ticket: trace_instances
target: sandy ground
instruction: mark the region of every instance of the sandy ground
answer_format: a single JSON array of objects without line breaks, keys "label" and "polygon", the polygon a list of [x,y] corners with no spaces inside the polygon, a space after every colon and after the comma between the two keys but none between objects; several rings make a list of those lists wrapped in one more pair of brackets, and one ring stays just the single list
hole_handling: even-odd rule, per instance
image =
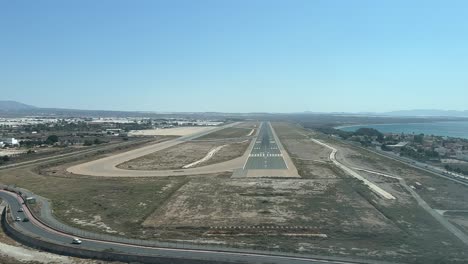
[{"label": "sandy ground", "polygon": [[468,234],[468,213],[458,213],[456,214],[444,214],[444,217],[457,226],[466,234]]},{"label": "sandy ground", "polygon": [[229,127],[224,129],[223,129],[203,136],[198,139],[203,140],[215,140],[232,138],[236,138],[247,137],[251,133],[252,129],[247,128],[233,127]]},{"label": "sandy ground", "polygon": [[[321,233],[328,233],[332,225],[343,231],[358,228],[365,229],[370,232],[391,232],[396,230],[391,223],[373,207],[348,188],[342,189],[345,183],[341,180],[268,179],[255,179],[243,178],[241,179],[195,179],[186,184],[173,195],[164,206],[159,209],[146,219],[143,225],[147,227],[176,226],[247,226],[256,225],[313,226],[315,231]],[[348,212],[346,219],[341,216],[341,209]]]},{"label": "sandy ground", "polygon": [[297,139],[285,138],[281,140],[291,154],[291,157],[298,158],[303,160],[322,161],[328,161],[331,150],[325,147],[320,145],[313,142],[308,139]]},{"label": "sandy ground", "polygon": [[15,155],[25,153],[28,151],[25,149],[0,149],[0,156],[11,155]]},{"label": "sandy ground", "polygon": [[[0,256],[5,256],[16,260],[20,262],[27,262],[50,263],[79,263],[66,256],[62,256],[44,252],[42,252],[30,249],[24,248],[20,246],[14,246],[3,243],[0,242]],[[3,263],[0,259],[0,263]]]},{"label": "sandy ground", "polygon": [[195,133],[204,132],[211,130],[214,127],[178,127],[176,128],[157,129],[141,130],[133,130],[128,133],[129,136],[144,136],[163,135],[170,135],[183,136],[190,135]]},{"label": "sandy ground", "polygon": [[250,143],[249,140],[245,140],[245,141],[227,144],[222,146],[214,155],[207,159],[202,162],[199,163],[192,167],[204,166],[219,163],[237,158],[242,156],[247,153],[248,153],[247,150]]},{"label": "sandy ground", "polygon": [[241,128],[246,128],[250,129],[254,128],[258,128],[260,124],[259,122],[251,121],[244,121],[246,122],[239,123],[239,124],[235,126]]},{"label": "sandy ground", "polygon": [[203,158],[189,164],[183,166],[184,169],[193,167],[197,166],[197,165],[207,161],[211,159],[217,152],[227,145],[222,145],[211,149]]}]

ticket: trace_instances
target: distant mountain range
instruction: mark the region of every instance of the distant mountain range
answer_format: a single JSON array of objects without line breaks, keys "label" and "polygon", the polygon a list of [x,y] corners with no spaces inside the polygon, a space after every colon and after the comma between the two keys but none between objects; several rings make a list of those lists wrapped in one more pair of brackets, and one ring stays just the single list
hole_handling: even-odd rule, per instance
[{"label": "distant mountain range", "polygon": [[463,111],[449,110],[425,109],[417,109],[415,110],[402,110],[386,112],[325,112],[318,112],[306,111],[302,113],[307,114],[312,114],[319,115],[317,114],[339,115],[345,115],[368,116],[375,116],[398,117],[451,117],[468,118],[468,110]]},{"label": "distant mountain range", "polygon": [[462,111],[448,110],[426,109],[420,109],[416,110],[405,110],[395,111],[384,113],[383,112],[384,115],[395,116],[406,117],[404,116],[413,117],[424,117],[422,116],[433,117],[435,116],[440,117],[468,117],[468,110]]},{"label": "distant mountain range", "polygon": [[13,111],[28,110],[37,109],[37,107],[29,105],[14,101],[10,101],[6,100],[4,101],[0,100],[0,111],[4,112],[7,111]]},{"label": "distant mountain range", "polygon": [[[104,117],[111,116],[115,117],[119,116],[138,117],[160,115],[172,116],[173,114],[182,115],[186,114],[191,116],[195,116],[199,115],[216,117],[228,115],[231,116],[266,115],[270,115],[273,113],[247,113],[243,114],[215,112],[197,113],[193,112],[189,113],[178,113],[172,112],[166,113],[162,113],[143,111],[120,111],[98,110],[83,110],[75,109],[53,108],[42,108],[10,100],[0,100],[0,117],[32,115],[39,116],[100,116]],[[314,112],[306,111],[301,114],[324,115],[346,115],[369,116],[407,117],[455,117],[459,118],[468,117],[468,110],[463,111],[428,109],[420,109],[416,110],[403,110],[380,113],[370,112],[351,113],[343,112]]]}]

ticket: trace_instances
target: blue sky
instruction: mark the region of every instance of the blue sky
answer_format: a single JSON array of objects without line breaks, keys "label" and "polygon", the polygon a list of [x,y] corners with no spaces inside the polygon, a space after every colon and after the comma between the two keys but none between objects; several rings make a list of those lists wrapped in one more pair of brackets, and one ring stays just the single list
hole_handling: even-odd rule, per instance
[{"label": "blue sky", "polygon": [[158,111],[287,112],[310,111],[342,111],[351,112],[430,108],[464,110],[468,108],[468,1],[352,1],[314,0],[298,1],[222,0],[120,1],[116,0],[44,1],[0,0],[0,85],[1,99],[18,101],[43,107],[56,107],[90,109]]}]

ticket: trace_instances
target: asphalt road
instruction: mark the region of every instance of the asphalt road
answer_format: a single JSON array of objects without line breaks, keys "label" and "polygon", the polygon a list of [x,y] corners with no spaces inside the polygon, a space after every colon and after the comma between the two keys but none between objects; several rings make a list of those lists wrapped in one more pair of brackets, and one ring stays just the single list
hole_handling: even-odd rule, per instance
[{"label": "asphalt road", "polygon": [[[83,242],[81,245],[75,245],[71,243],[73,236],[50,228],[44,225],[34,218],[25,205],[22,205],[22,199],[17,195],[7,191],[0,191],[0,198],[8,203],[14,218],[19,217],[22,219],[27,216],[31,221],[27,222],[17,221],[13,226],[18,230],[28,235],[39,237],[44,240],[66,246],[96,251],[112,250],[134,255],[139,255],[191,260],[214,261],[218,263],[278,263],[282,264],[315,263],[363,263],[359,261],[332,260],[327,257],[322,258],[297,255],[293,256],[267,254],[260,252],[256,253],[253,251],[244,252],[194,249],[187,247],[183,249],[179,248],[161,247],[153,247],[106,241],[102,241],[94,239],[80,238]],[[18,212],[19,208],[23,208],[24,212]]]},{"label": "asphalt road", "polygon": [[247,161],[243,169],[251,170],[260,169],[264,170],[267,169],[288,169],[288,168],[283,158],[283,155],[273,134],[270,124],[266,122],[262,122],[258,136]]}]

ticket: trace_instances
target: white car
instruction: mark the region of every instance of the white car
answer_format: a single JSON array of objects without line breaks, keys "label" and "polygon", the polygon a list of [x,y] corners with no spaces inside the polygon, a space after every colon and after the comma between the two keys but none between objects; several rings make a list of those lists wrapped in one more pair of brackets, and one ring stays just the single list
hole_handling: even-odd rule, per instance
[{"label": "white car", "polygon": [[18,212],[23,212],[23,208],[21,206],[18,210]]},{"label": "white car", "polygon": [[21,221],[21,218],[17,216],[15,220],[16,221]]},{"label": "white car", "polygon": [[83,242],[78,238],[73,238],[72,243],[73,244],[80,244]]}]

